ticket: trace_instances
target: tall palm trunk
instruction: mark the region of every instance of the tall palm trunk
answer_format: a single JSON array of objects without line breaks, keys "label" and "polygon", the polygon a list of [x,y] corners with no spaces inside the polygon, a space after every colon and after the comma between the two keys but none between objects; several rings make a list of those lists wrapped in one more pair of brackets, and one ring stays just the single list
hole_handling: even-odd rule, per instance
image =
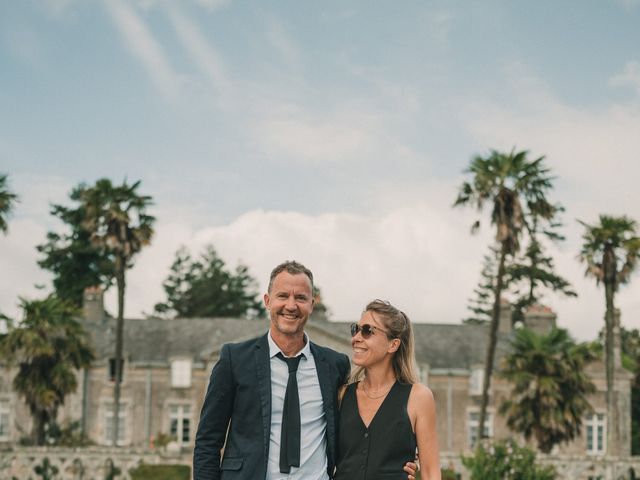
[{"label": "tall palm trunk", "polygon": [[618,414],[616,406],[614,386],[615,382],[614,355],[614,326],[615,320],[614,297],[616,286],[617,267],[615,254],[611,248],[607,246],[604,253],[603,260],[605,292],[606,307],[605,322],[606,333],[605,340],[605,349],[606,355],[605,362],[606,366],[607,402],[607,454],[611,455],[616,453],[618,449]]},{"label": "tall palm trunk", "polygon": [[124,294],[125,290],[125,262],[121,255],[118,255],[115,262],[118,297],[118,312],[116,328],[115,363],[115,377],[114,394],[112,440],[112,445],[116,447],[119,433],[119,422],[120,400],[122,372],[123,333]]},{"label": "tall palm trunk", "polygon": [[497,333],[499,325],[501,305],[501,295],[503,288],[503,279],[505,271],[505,264],[507,252],[507,246],[505,242],[502,242],[499,264],[494,294],[495,294],[491,324],[490,329],[489,343],[487,349],[485,363],[485,367],[478,430],[478,439],[484,438],[484,427],[488,402],[490,385],[494,362],[495,352],[497,341]]},{"label": "tall palm trunk", "polygon": [[40,446],[45,445],[45,428],[49,421],[49,415],[45,410],[41,410],[34,407],[32,409],[32,416],[34,423],[32,433],[32,439],[35,445]]}]

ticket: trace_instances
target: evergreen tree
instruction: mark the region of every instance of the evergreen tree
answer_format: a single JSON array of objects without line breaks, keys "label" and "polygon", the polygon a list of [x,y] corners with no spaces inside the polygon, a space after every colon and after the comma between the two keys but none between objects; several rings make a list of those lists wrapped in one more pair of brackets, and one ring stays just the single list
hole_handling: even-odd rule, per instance
[{"label": "evergreen tree", "polygon": [[557,219],[557,215],[565,210],[559,205],[547,205],[548,210],[544,211],[544,205],[541,209],[543,216],[533,204],[528,206],[525,224],[529,242],[523,254],[516,259],[507,269],[507,275],[512,285],[516,298],[514,302],[514,322],[524,320],[524,313],[528,307],[541,301],[541,286],[547,291],[556,292],[568,297],[576,297],[577,293],[573,291],[568,280],[556,273],[553,258],[545,253],[544,240],[560,242],[566,239],[557,231],[562,225]]},{"label": "evergreen tree", "polygon": [[[490,252],[483,257],[483,267],[481,273],[481,277],[477,287],[473,291],[473,297],[469,299],[467,309],[473,314],[462,321],[463,323],[470,324],[487,324],[491,321],[493,308],[493,300],[497,271],[497,266],[499,259],[499,246],[493,245],[489,248]],[[508,289],[508,278],[505,278],[505,290]]]},{"label": "evergreen tree", "polygon": [[113,260],[107,251],[101,249],[91,241],[91,233],[83,226],[86,219],[86,210],[81,203],[81,196],[87,187],[82,183],[70,192],[70,199],[77,204],[73,207],[53,204],[50,213],[65,223],[66,233],[47,232],[47,242],[36,247],[44,257],[37,262],[41,267],[52,272],[54,289],[58,297],[71,302],[78,307],[82,306],[83,296],[85,289],[100,284],[105,290],[112,284],[115,273],[115,266]]},{"label": "evergreen tree", "polygon": [[208,245],[198,259],[194,259],[185,247],[177,251],[169,275],[163,284],[167,298],[165,302],[156,304],[154,308],[158,315],[191,318],[196,317],[253,317],[262,315],[264,311],[261,299],[257,291],[257,282],[250,274],[247,266],[241,264],[233,271],[229,270],[212,245]]}]

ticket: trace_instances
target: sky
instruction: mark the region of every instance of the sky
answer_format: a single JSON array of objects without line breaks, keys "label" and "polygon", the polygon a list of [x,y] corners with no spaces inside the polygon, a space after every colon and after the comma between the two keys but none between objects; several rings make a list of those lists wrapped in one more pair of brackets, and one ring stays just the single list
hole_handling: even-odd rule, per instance
[{"label": "sky", "polygon": [[[152,244],[141,252],[127,275],[126,316],[140,318],[164,298],[162,286],[177,249],[184,245],[196,255],[211,243],[231,268],[244,263],[265,292],[270,270],[284,259],[296,259],[311,268],[334,320],[357,320],[364,305],[373,298],[389,299],[416,322],[457,323],[467,316],[467,301],[478,281],[483,257],[494,234],[486,212],[451,208],[472,157],[492,151],[528,150],[532,159],[542,156],[555,177],[551,200],[565,205],[562,231],[567,241],[549,247],[559,271],[580,295],[576,300],[545,293],[542,301],[558,314],[558,323],[579,340],[592,340],[603,325],[604,291],[585,275],[578,258],[583,230],[577,219],[595,224],[600,214],[640,216],[640,0],[518,1],[300,1],[169,0],[0,0],[0,173],[8,174],[10,187],[21,198],[9,220],[9,233],[0,239],[0,311],[19,318],[18,297],[37,298],[51,290],[51,275],[38,267],[36,246],[44,242],[47,231],[63,231],[63,225],[50,215],[51,204],[71,205],[68,195],[76,185],[106,177],[117,183],[141,180],[139,192],[153,196],[156,231]],[[640,273],[616,297],[625,327],[640,328]],[[116,295],[112,288],[105,297],[108,310],[116,312]],[[478,216],[484,223],[478,235],[470,235],[470,226]]]}]

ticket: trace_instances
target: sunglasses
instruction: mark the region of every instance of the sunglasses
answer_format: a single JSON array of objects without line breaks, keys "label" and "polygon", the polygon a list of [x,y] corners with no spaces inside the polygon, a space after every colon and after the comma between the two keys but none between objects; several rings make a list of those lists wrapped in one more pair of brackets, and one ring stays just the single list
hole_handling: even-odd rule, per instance
[{"label": "sunglasses", "polygon": [[350,326],[351,336],[354,337],[359,331],[364,339],[368,339],[373,334],[377,331],[381,332],[388,336],[387,332],[380,328],[369,324],[360,325],[356,323],[352,323]]}]

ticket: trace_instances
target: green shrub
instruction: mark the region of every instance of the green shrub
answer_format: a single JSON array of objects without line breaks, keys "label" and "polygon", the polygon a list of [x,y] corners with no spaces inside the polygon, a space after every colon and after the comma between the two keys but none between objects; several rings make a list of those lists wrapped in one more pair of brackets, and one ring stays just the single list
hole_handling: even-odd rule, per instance
[{"label": "green shrub", "polygon": [[190,466],[184,465],[140,465],[137,468],[130,470],[131,480],[191,480],[191,470]]},{"label": "green shrub", "polygon": [[441,479],[444,480],[459,480],[460,476],[452,469],[448,468],[445,468],[441,469]]},{"label": "green shrub", "polygon": [[521,447],[511,440],[487,445],[479,444],[472,457],[462,457],[462,462],[471,474],[471,480],[554,480],[557,476],[552,466],[540,466],[535,463],[535,452],[525,447]]}]

